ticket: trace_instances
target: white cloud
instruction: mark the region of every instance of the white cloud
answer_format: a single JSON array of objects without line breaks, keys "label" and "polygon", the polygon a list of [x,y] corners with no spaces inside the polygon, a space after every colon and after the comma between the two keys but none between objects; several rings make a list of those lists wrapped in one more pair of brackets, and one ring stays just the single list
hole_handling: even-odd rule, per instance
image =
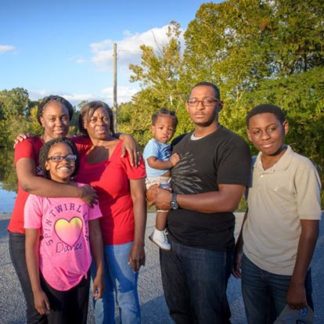
[{"label": "white cloud", "polygon": [[[53,94],[62,96],[76,106],[83,101],[101,100],[105,102],[112,107],[113,101],[113,87],[108,87],[103,89],[102,89],[100,94],[86,93],[74,93],[58,92],[54,92],[46,90],[35,90],[29,91],[29,98],[32,100],[39,100],[49,95]],[[117,87],[117,91],[118,103],[119,104],[130,101],[133,95],[135,95],[140,89],[134,85],[127,86],[122,85]]]},{"label": "white cloud", "polygon": [[[134,95],[140,90],[138,87],[134,86],[117,86],[117,95],[118,101],[117,103],[119,104],[130,101],[133,95]],[[102,91],[104,99],[102,99],[110,105],[114,104],[113,103],[113,87],[108,87],[102,90]]]},{"label": "white cloud", "polygon": [[[168,24],[160,28],[153,28],[142,33],[132,33],[128,30],[123,33],[124,37],[122,40],[116,41],[117,47],[118,68],[128,68],[128,64],[138,64],[140,61],[141,53],[140,46],[144,44],[152,47],[156,51],[169,41],[166,35],[168,28]],[[102,41],[90,44],[91,51],[93,55],[92,62],[101,70],[112,70],[113,54],[113,47],[114,41],[110,39],[107,39]]]},{"label": "white cloud", "polygon": [[28,90],[29,96],[30,99],[35,101],[41,99],[46,96],[52,94],[50,93],[46,90],[30,90],[29,92]]},{"label": "white cloud", "polygon": [[[129,64],[140,64],[141,56],[141,51],[140,46],[144,44],[153,48],[154,52],[159,52],[162,47],[169,41],[167,35],[169,25],[164,25],[166,26],[153,28],[142,33],[133,33],[128,30],[124,30],[122,39],[117,41],[110,39],[105,39],[101,41],[91,43],[90,46],[91,55],[89,59],[85,59],[81,56],[75,59],[75,63],[91,62],[96,66],[99,71],[112,73],[113,67],[113,51],[114,43],[117,43],[117,65],[118,73],[117,78],[118,88],[117,90],[118,104],[130,101],[133,95],[137,93],[140,89],[136,84],[129,82],[131,72],[129,69]],[[113,102],[113,87],[111,86],[103,89],[100,94],[93,99],[106,101],[111,106]],[[182,45],[184,44],[183,35],[181,35],[179,39]]]},{"label": "white cloud", "polygon": [[78,58],[77,60],[76,58],[76,63],[79,64],[81,64],[86,63],[86,59],[84,58]]},{"label": "white cloud", "polygon": [[57,92],[53,92],[46,90],[38,90],[34,91],[29,91],[29,96],[31,100],[38,100],[44,98],[45,96],[52,95],[52,94],[59,95],[63,97],[69,101],[74,105],[78,105],[80,102],[85,101],[98,100],[98,98],[96,95],[88,93],[69,93]]},{"label": "white cloud", "polygon": [[16,50],[16,47],[11,45],[1,45],[0,43],[0,53],[2,53],[11,52]]},{"label": "white cloud", "polygon": [[85,93],[83,94],[81,93],[77,93],[73,94],[59,94],[62,96],[73,104],[75,105],[83,101],[88,101],[95,100],[96,98],[96,96],[92,94],[88,93],[89,94]]}]

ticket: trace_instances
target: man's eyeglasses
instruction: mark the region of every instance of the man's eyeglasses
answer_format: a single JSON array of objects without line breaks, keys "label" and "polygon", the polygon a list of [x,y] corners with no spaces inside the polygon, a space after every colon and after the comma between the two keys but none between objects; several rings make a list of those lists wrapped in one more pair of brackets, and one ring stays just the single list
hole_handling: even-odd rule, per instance
[{"label": "man's eyeglasses", "polygon": [[198,106],[199,103],[202,103],[205,107],[214,105],[215,103],[219,101],[218,99],[210,97],[206,97],[201,100],[199,100],[196,98],[191,98],[187,100],[188,105],[194,107]]},{"label": "man's eyeglasses", "polygon": [[68,162],[75,162],[77,160],[77,156],[73,154],[67,154],[69,155],[63,156],[58,155],[49,157],[46,159],[49,160],[53,162],[62,162],[64,160]]}]

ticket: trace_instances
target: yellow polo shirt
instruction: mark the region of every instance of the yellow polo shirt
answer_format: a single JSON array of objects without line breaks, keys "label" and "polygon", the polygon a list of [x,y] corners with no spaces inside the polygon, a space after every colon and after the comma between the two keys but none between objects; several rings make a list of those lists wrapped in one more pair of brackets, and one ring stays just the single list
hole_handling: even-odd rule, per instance
[{"label": "yellow polo shirt", "polygon": [[267,170],[262,169],[261,153],[258,154],[253,170],[252,186],[249,190],[248,197],[248,215],[243,230],[243,237],[244,243],[243,252],[253,263],[263,270],[280,275],[292,275],[295,264],[298,244],[301,231],[300,219],[320,220],[321,216],[320,199],[320,178],[314,165],[309,159],[296,153],[288,146],[286,151],[277,163]]}]

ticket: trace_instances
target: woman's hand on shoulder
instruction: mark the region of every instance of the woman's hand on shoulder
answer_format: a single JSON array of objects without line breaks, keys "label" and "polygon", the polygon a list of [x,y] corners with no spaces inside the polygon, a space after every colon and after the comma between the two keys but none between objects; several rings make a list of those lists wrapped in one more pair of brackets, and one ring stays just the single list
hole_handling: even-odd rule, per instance
[{"label": "woman's hand on shoulder", "polygon": [[80,198],[86,203],[90,206],[92,207],[96,204],[98,203],[98,196],[96,191],[92,186],[88,185],[85,185],[80,188],[81,189],[81,193]]},{"label": "woman's hand on shoulder", "polygon": [[12,147],[16,148],[15,147],[18,143],[23,141],[33,136],[33,134],[27,133],[20,133],[22,134],[18,134],[14,141],[14,146]]},{"label": "woman's hand on shoulder", "polygon": [[119,134],[119,138],[123,140],[123,144],[121,149],[122,153],[121,155],[123,158],[126,154],[126,152],[127,152],[129,156],[131,166],[138,166],[140,159],[141,155],[136,141],[135,140],[131,135],[125,134]]}]

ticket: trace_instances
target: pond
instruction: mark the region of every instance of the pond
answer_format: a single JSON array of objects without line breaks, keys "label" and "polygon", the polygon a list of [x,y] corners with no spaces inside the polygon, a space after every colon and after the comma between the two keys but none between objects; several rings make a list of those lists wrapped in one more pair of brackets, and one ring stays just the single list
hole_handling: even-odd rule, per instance
[{"label": "pond", "polygon": [[14,165],[13,160],[14,153],[12,149],[6,150],[0,149],[0,213],[11,213],[13,209],[14,203],[16,196],[16,186],[17,182],[15,169]]},{"label": "pond", "polygon": [[10,191],[3,189],[2,184],[0,181],[0,213],[11,213],[13,209],[14,203],[16,196],[16,192],[14,191]]}]

